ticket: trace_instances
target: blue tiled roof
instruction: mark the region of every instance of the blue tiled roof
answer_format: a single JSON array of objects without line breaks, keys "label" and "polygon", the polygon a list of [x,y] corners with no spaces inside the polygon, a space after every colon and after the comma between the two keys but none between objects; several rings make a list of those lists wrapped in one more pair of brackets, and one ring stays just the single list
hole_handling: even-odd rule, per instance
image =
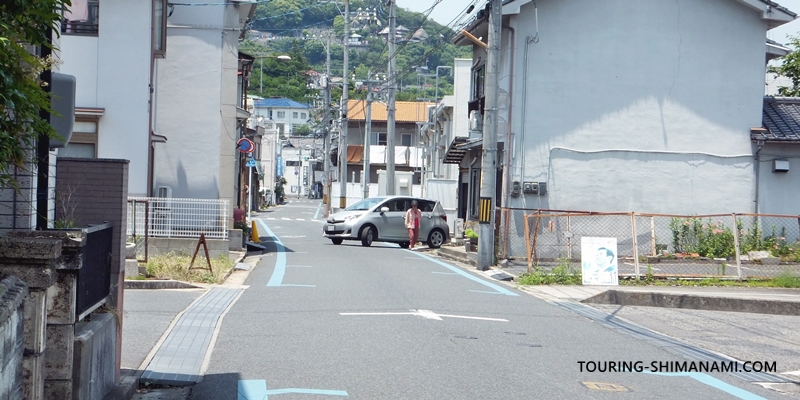
[{"label": "blue tiled roof", "polygon": [[310,106],[285,98],[267,98],[254,101],[254,106],[258,108],[265,108],[269,107],[276,108],[301,108],[306,109]]}]

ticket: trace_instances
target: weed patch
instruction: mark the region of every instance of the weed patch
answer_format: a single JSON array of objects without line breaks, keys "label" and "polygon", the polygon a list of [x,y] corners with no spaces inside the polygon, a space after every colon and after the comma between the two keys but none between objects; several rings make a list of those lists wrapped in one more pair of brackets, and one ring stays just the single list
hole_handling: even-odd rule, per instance
[{"label": "weed patch", "polygon": [[[221,256],[211,259],[211,263],[213,270],[213,274],[207,269],[188,269],[192,258],[187,255],[181,255],[169,254],[150,257],[146,266],[147,274],[147,278],[181,280],[179,281],[202,283],[217,284],[221,284],[226,273],[232,268],[233,264],[227,257]],[[207,262],[205,257],[198,255],[195,260],[194,267],[207,267]]]}]

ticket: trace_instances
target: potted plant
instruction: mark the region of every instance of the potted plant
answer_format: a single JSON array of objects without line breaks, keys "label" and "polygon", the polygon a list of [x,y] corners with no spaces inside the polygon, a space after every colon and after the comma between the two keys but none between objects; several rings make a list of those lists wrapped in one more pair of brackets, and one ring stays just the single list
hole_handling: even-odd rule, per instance
[{"label": "potted plant", "polygon": [[470,252],[476,252],[478,243],[478,234],[472,229],[470,228],[465,230],[464,235],[466,239],[465,244],[466,251]]},{"label": "potted plant", "polygon": [[248,239],[249,239],[251,228],[248,226],[246,221],[235,221],[234,224],[234,229],[238,229],[242,230],[242,244],[243,248],[245,246]]}]

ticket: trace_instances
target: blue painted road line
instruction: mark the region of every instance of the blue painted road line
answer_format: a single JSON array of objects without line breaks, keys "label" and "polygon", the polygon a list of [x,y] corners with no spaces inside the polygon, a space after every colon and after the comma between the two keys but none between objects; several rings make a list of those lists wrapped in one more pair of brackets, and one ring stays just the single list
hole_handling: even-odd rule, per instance
[{"label": "blue painted road line", "polygon": [[753,393],[747,391],[731,385],[704,373],[690,372],[667,373],[644,371],[642,372],[655,375],[666,376],[690,377],[700,382],[718,389],[738,398],[745,400],[766,400],[766,399]]},{"label": "blue painted road line", "polygon": [[481,284],[489,287],[502,294],[510,296],[517,296],[519,295],[507,289],[498,285],[483,280],[466,272],[461,269],[420,253],[417,253],[407,249],[405,251],[418,255],[418,256],[445,267],[454,272],[468,279],[472,280]]},{"label": "blue painted road line", "polygon": [[265,380],[238,380],[238,395],[237,400],[268,400],[268,395],[291,394],[309,394],[333,396],[348,396],[347,391],[335,390],[303,389],[297,388],[276,389],[268,390],[267,385]]},{"label": "blue painted road line", "polygon": [[320,212],[322,203],[319,203],[313,219],[316,220],[318,218],[319,212]]},{"label": "blue painted road line", "polygon": [[274,270],[272,275],[266,286],[281,286],[281,284],[285,274],[286,264],[286,256],[284,246],[280,240],[261,219],[257,219],[258,223],[263,227],[265,232],[271,237],[276,246],[276,252],[277,256]]}]

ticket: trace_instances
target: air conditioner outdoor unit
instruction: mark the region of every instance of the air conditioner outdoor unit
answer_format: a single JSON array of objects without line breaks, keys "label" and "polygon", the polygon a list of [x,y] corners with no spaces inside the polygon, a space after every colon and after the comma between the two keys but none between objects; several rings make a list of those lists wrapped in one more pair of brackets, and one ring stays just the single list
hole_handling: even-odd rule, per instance
[{"label": "air conditioner outdoor unit", "polygon": [[483,131],[483,118],[479,111],[474,110],[470,112],[469,119],[469,131]]},{"label": "air conditioner outdoor unit", "polygon": [[172,196],[172,191],[171,187],[167,186],[159,186],[157,192],[157,197],[162,198],[171,198]]}]

